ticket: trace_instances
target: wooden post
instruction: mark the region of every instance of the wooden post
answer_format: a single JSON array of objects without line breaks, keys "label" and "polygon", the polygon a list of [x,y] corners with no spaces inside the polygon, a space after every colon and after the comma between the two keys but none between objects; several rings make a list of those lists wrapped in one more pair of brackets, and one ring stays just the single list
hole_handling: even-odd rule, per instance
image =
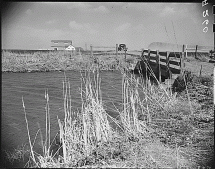
[{"label": "wooden post", "polygon": [[144,58],[144,47],[142,50],[141,56],[141,60],[145,59]]},{"label": "wooden post", "polygon": [[143,68],[141,64],[142,63],[146,62],[144,60],[144,48],[143,48],[140,56],[140,60],[141,61],[137,62],[139,67],[138,68],[141,73],[143,73]]},{"label": "wooden post", "polygon": [[160,63],[160,59],[159,50],[157,50],[156,52],[156,56],[157,60],[156,58],[157,63],[157,67],[158,77],[159,82],[161,82],[161,74]]},{"label": "wooden post", "polygon": [[92,45],[90,45],[90,48],[91,52],[90,56],[93,57]]},{"label": "wooden post", "polygon": [[183,75],[184,71],[184,57],[185,45],[183,45],[182,50],[182,54],[180,60],[181,71],[181,75]]},{"label": "wooden post", "polygon": [[[148,84],[148,68],[149,70],[148,65],[150,66],[150,62],[149,64],[150,58],[150,49],[148,49],[148,54],[145,61],[146,67],[146,81]],[[150,72],[149,75],[150,77]]]},{"label": "wooden post", "polygon": [[197,51],[198,45],[196,45],[195,54],[195,58],[197,58]]},{"label": "wooden post", "polygon": [[116,56],[118,59],[118,44],[116,44]]},{"label": "wooden post", "polygon": [[87,43],[85,43],[85,49],[87,52]]},{"label": "wooden post", "polygon": [[166,58],[166,70],[168,78],[172,79],[170,78],[172,78],[172,73],[170,69],[169,62],[169,56],[170,52],[169,51],[165,52],[167,53]]},{"label": "wooden post", "polygon": [[201,76],[202,70],[202,64],[201,66],[199,76]]},{"label": "wooden post", "polygon": [[[146,61],[147,61],[145,54],[144,56],[144,47],[142,50],[141,58],[141,62],[142,60],[145,66],[145,71],[146,78],[147,80],[147,68],[148,70],[147,65]],[[142,74],[144,71],[143,69],[144,67],[141,67],[141,68]],[[141,66],[141,64],[139,65]]]},{"label": "wooden post", "polygon": [[126,61],[126,51],[127,49],[125,47],[124,51],[125,49],[125,63]]},{"label": "wooden post", "polygon": [[187,58],[187,47],[188,45],[186,43],[185,52],[185,58]]},{"label": "wooden post", "polygon": [[146,80],[146,87],[147,89],[148,76],[148,72],[147,74],[148,68],[148,66],[147,59],[144,60],[145,68],[145,72],[146,78],[145,76]]},{"label": "wooden post", "polygon": [[150,61],[150,49],[148,49],[148,53],[147,60],[148,64]]}]

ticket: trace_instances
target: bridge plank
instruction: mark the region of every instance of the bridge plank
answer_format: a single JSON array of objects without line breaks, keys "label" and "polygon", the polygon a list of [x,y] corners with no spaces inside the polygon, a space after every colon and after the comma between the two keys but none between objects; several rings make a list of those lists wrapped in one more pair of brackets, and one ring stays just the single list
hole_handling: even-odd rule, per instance
[{"label": "bridge plank", "polygon": [[169,63],[175,65],[180,66],[181,64],[179,59],[179,61],[169,60]]},{"label": "bridge plank", "polygon": [[151,54],[156,54],[156,51],[150,51]]},{"label": "bridge plank", "polygon": [[167,52],[159,52],[159,55],[164,56],[168,55],[167,54]]},{"label": "bridge plank", "polygon": [[172,57],[181,58],[181,54],[178,52],[170,52],[169,57]]}]

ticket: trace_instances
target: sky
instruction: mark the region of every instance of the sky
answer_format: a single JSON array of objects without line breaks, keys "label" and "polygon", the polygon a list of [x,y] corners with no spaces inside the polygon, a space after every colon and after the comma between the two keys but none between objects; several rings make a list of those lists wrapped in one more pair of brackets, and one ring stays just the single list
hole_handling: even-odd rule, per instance
[{"label": "sky", "polygon": [[[214,46],[214,36],[212,30],[212,24],[215,22],[212,14],[212,8],[209,4],[203,7],[201,3],[146,3],[138,2],[134,3],[120,2],[14,2],[6,7],[2,15],[2,49],[51,49],[51,40],[72,40],[73,46],[78,47],[89,48],[91,43],[94,46],[109,46],[113,47],[122,43],[126,44],[129,50],[137,50],[146,49],[152,42],[161,42],[179,44],[184,44],[210,46]],[[208,16],[203,17],[203,11],[208,10]],[[204,22],[207,18],[210,21],[208,25]],[[207,26],[208,30],[205,34],[203,30]]]}]

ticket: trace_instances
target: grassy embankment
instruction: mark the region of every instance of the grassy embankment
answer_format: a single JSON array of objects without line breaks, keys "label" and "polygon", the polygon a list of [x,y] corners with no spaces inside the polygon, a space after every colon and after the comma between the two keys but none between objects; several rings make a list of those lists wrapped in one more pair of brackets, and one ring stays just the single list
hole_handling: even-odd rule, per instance
[{"label": "grassy embankment", "polygon": [[[214,116],[213,109],[212,96],[212,81],[211,77],[200,77],[187,73],[182,77],[177,79],[178,83],[173,85],[177,93],[173,93],[171,90],[163,89],[161,85],[156,86],[147,81],[147,83],[141,82],[140,78],[136,79],[131,75],[127,75],[123,73],[122,90],[122,107],[119,111],[119,119],[114,119],[107,114],[103,106],[100,88],[100,80],[97,73],[93,82],[86,73],[83,79],[81,91],[82,91],[82,108],[80,112],[72,112],[70,108],[71,99],[70,84],[65,78],[64,88],[64,105],[65,119],[58,119],[60,132],[59,134],[58,151],[52,152],[52,148],[55,144],[50,139],[49,127],[50,123],[49,118],[49,100],[48,93],[46,93],[47,102],[46,117],[46,123],[47,127],[45,140],[41,138],[43,154],[36,154],[30,142],[29,161],[28,166],[41,167],[132,167],[155,168],[176,168],[184,167],[195,168],[199,166],[204,167],[211,166],[210,162],[213,160],[214,138]],[[117,127],[113,127],[110,123],[114,123]]]},{"label": "grassy embankment", "polygon": [[36,52],[32,54],[28,53],[23,54],[6,51],[7,52],[3,51],[2,54],[2,72],[44,72],[53,71],[76,70],[90,70],[97,66],[102,70],[119,70],[119,68],[125,67],[125,63],[123,59],[123,56],[118,56],[118,57],[109,55],[105,56],[98,56],[90,57],[90,54],[85,53],[79,54],[73,54],[73,55],[67,51],[60,51],[40,52]]}]

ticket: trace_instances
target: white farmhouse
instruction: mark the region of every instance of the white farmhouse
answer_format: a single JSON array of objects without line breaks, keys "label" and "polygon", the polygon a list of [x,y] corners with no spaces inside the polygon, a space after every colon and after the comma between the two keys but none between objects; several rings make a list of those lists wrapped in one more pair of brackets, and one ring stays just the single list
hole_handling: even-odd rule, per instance
[{"label": "white farmhouse", "polygon": [[75,51],[75,47],[71,45],[70,45],[66,48],[65,49],[65,50],[74,51]]}]

